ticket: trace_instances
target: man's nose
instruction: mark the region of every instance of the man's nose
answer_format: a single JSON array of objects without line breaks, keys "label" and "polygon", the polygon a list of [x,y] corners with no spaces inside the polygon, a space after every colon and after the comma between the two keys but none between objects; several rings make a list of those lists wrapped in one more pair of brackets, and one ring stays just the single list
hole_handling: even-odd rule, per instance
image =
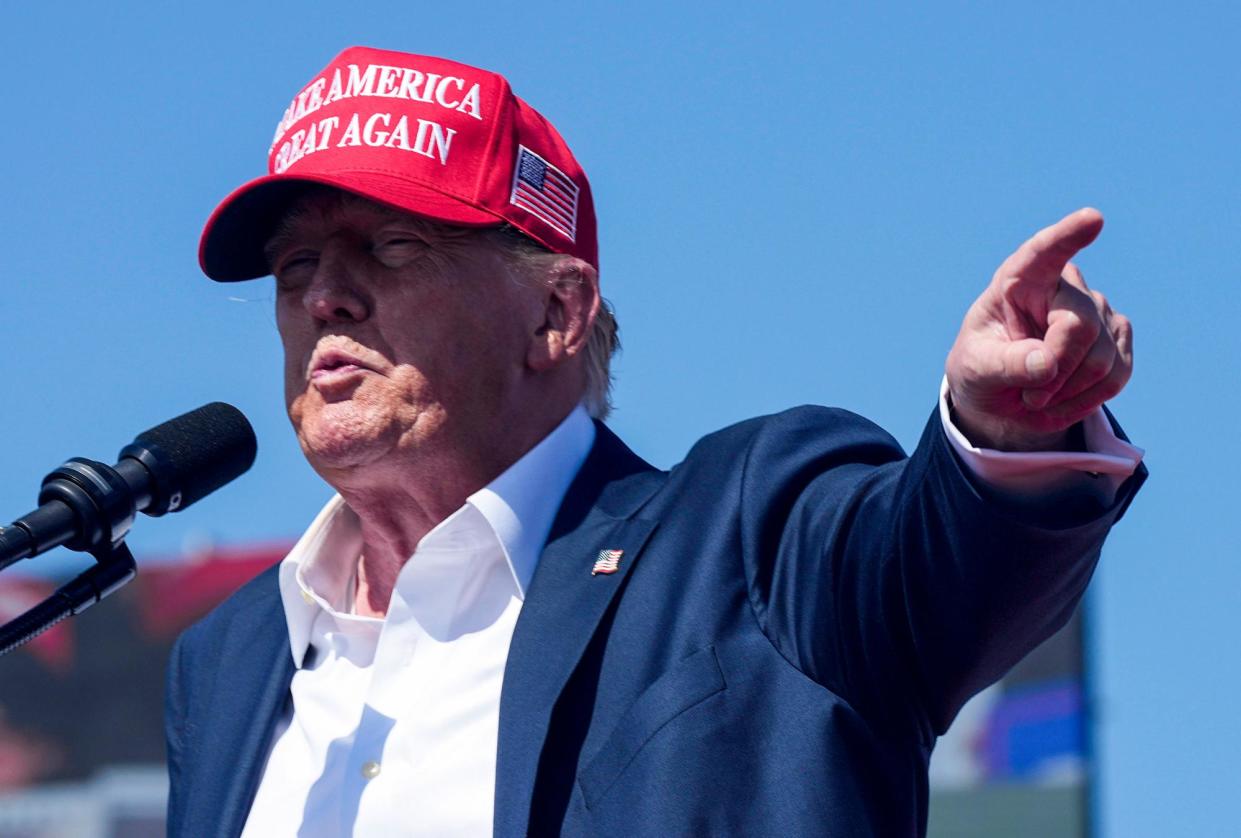
[{"label": "man's nose", "polygon": [[314,277],[306,289],[303,298],[306,309],[315,319],[325,323],[361,322],[369,316],[370,306],[367,298],[345,258],[340,254],[325,250],[321,255]]}]

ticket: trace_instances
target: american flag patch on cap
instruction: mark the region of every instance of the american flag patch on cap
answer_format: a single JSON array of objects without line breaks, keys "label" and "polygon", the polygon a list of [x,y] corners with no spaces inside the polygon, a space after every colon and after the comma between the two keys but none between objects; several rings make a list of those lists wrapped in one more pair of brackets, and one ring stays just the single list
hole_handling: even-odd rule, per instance
[{"label": "american flag patch on cap", "polygon": [[618,569],[619,561],[623,554],[623,550],[619,549],[606,549],[600,551],[592,569],[592,575],[615,573]]},{"label": "american flag patch on cap", "polygon": [[526,210],[575,242],[576,235],[579,188],[571,178],[537,154],[523,146],[519,146],[510,203]]}]

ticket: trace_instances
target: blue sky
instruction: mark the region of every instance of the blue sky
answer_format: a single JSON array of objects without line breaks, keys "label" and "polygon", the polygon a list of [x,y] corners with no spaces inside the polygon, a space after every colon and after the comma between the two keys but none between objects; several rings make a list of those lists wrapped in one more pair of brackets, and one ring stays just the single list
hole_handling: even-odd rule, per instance
[{"label": "blue sky", "polygon": [[109,460],[135,432],[209,400],[231,401],[252,417],[261,442],[254,472],[180,516],[140,522],[130,541],[140,556],[174,555],[189,539],[233,543],[293,537],[329,493],[302,462],[284,416],[269,284],[215,285],[199,275],[194,254],[202,221],[228,190],[262,171],[272,130],[292,94],[338,51],[351,43],[436,54],[500,71],[563,132],[591,177],[599,210],[603,288],[618,310],[625,350],[618,364],[616,430],[653,463],[670,466],[703,433],[740,418],[809,401],[847,407],[878,421],[911,447],[933,406],[944,359],[965,310],[1006,254],[1032,231],[1087,203],[1108,219],[1102,238],[1079,260],[1087,278],[1136,324],[1136,375],[1113,407],[1132,439],[1146,448],[1153,477],[1107,545],[1093,596],[1103,823],[1112,836],[1214,835],[1235,829],[1238,665],[1233,639],[1241,629],[1235,470],[1241,370],[1238,234],[1241,12],[1227,4],[926,4],[716,4],[452,4],[366,3],[362,15],[340,5],[224,3],[175,6],[21,4],[0,15],[0,105],[7,111],[0,133],[0,287],[3,293],[6,459],[0,497],[10,519],[32,507],[40,477],[70,454]]}]

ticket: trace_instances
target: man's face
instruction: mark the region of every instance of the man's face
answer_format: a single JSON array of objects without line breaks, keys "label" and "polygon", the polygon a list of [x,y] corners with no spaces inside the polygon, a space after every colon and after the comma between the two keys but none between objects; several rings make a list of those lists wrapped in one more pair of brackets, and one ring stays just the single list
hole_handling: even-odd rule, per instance
[{"label": "man's face", "polygon": [[315,192],[295,205],[268,249],[276,284],[277,321],[285,352],[286,405],[305,455],[319,472],[338,472],[377,463],[394,452],[412,453],[431,466],[452,462],[452,453],[485,445],[525,373],[527,344],[542,315],[539,293],[518,279],[498,249],[479,231],[416,218],[343,193]]}]

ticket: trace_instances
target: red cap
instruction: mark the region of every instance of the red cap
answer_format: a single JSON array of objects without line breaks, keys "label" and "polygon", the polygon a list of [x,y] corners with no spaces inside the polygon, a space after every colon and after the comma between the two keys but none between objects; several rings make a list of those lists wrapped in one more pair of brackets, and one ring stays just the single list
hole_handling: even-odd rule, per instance
[{"label": "red cap", "polygon": [[332,186],[416,215],[460,225],[489,226],[507,222],[555,252],[570,254],[598,266],[596,223],[589,182],[561,136],[545,118],[513,94],[507,81],[500,75],[444,59],[353,46],[345,50],[297,94],[279,122],[268,157],[268,175],[248,182],[226,198],[209,218],[200,241],[199,262],[207,276],[220,282],[250,279],[271,273],[263,249],[290,203],[308,182]]}]

